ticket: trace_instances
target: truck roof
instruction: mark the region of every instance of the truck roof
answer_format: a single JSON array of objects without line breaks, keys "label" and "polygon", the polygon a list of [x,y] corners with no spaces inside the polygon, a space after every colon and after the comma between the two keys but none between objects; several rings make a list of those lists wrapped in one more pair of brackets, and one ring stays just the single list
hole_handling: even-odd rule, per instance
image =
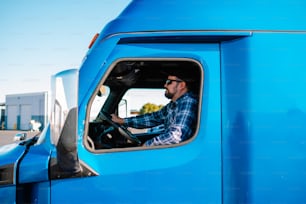
[{"label": "truck roof", "polygon": [[226,31],[230,30],[241,31],[276,31],[283,32],[292,31],[297,32],[306,31],[306,1],[302,0],[237,0],[233,1],[223,0],[206,1],[202,0],[191,0],[187,1],[183,0],[168,1],[142,0],[134,0],[129,5],[117,18],[108,24],[102,32],[103,36],[110,35],[116,33],[136,32],[159,31],[174,31],[178,30],[183,31]]}]

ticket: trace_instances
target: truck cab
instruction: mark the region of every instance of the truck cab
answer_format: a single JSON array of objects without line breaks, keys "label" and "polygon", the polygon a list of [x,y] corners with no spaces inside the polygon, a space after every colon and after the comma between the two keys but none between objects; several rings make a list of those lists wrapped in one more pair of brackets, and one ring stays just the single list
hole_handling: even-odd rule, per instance
[{"label": "truck cab", "polygon": [[[156,2],[135,0],[115,19],[108,24],[91,42],[80,68],[65,70],[52,76],[51,82],[52,92],[51,116],[49,124],[38,137],[0,148],[0,199],[5,203],[180,203],[305,203],[306,173],[305,143],[306,123],[305,69],[306,61],[303,55],[306,45],[305,3],[300,1],[236,1],[230,3],[222,0],[213,2],[197,1]],[[131,129],[113,122],[110,115],[116,114],[122,117],[134,116],[146,102],[162,106],[170,102],[164,96],[168,70],[180,72],[189,77],[190,89],[198,101],[193,135],[187,140],[177,144],[144,147],[144,142],[158,135],[163,131],[163,127],[154,127],[147,129]]]}]

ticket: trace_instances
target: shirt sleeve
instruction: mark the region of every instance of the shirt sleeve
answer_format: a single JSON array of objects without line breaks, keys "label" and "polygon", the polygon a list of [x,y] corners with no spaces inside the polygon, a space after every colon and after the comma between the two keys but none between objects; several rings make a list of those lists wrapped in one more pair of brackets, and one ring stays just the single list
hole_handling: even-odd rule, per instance
[{"label": "shirt sleeve", "polygon": [[161,110],[151,113],[137,116],[133,117],[125,118],[124,120],[124,124],[129,127],[138,128],[148,128],[157,126],[163,124],[165,119],[167,115],[167,108],[168,104],[161,109]]},{"label": "shirt sleeve", "polygon": [[194,125],[196,120],[197,106],[197,101],[192,98],[187,99],[189,100],[184,100],[177,104],[172,117],[169,119],[172,120],[169,125],[166,129],[164,133],[145,142],[145,146],[165,145],[172,144],[176,144],[188,139],[192,136],[194,127],[192,126]]}]

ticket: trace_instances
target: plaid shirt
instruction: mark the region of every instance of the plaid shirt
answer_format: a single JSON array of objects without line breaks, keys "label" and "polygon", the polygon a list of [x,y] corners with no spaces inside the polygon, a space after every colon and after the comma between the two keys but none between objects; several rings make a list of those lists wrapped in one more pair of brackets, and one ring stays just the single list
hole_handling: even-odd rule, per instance
[{"label": "plaid shirt", "polygon": [[190,93],[186,93],[174,102],[170,102],[159,111],[134,117],[126,118],[124,120],[126,126],[137,128],[148,128],[157,126],[163,124],[165,129],[163,133],[145,142],[146,147],[147,146],[162,145],[175,144],[179,143],[188,139],[192,136],[197,116],[197,109],[198,103],[194,96]]}]

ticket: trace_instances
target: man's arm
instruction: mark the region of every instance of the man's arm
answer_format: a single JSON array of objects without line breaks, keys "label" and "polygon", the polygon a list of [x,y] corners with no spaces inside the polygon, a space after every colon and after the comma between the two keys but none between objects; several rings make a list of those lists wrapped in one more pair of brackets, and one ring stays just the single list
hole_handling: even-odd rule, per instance
[{"label": "man's arm", "polygon": [[185,100],[178,104],[176,108],[175,113],[173,116],[168,116],[174,119],[171,122],[168,127],[164,127],[166,128],[164,133],[152,139],[145,142],[145,146],[166,145],[179,143],[188,139],[192,136],[193,132],[193,127],[196,121],[197,107],[197,101],[192,98],[187,99],[189,100]]},{"label": "man's arm", "polygon": [[125,118],[121,118],[114,114],[111,114],[112,118],[113,121],[121,125],[125,125],[129,127],[138,128],[148,128],[157,126],[163,124],[164,118],[166,117],[167,113],[167,106],[164,106],[161,110],[151,113],[149,113],[132,117]]}]

